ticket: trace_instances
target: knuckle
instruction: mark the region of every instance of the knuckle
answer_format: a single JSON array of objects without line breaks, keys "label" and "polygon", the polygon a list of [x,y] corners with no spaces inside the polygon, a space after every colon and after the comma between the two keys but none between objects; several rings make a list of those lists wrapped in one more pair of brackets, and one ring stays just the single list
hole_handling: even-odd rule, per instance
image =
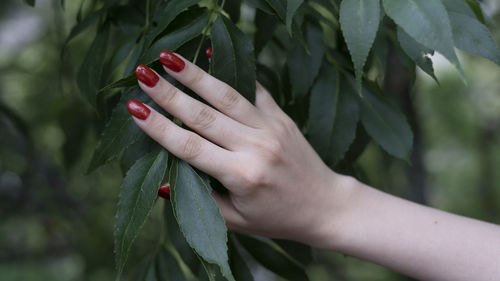
[{"label": "knuckle", "polygon": [[257,187],[262,186],[266,184],[266,175],[265,170],[262,165],[253,165],[252,168],[248,168],[243,171],[240,175],[240,179],[243,181],[243,185],[247,187]]},{"label": "knuckle", "polygon": [[214,110],[207,106],[202,106],[200,110],[198,110],[194,117],[193,122],[195,127],[202,129],[205,129],[209,127],[213,124],[217,117],[217,115]]},{"label": "knuckle", "polygon": [[162,122],[164,121],[160,118],[156,118],[156,115],[154,119],[153,117],[148,125],[150,133],[153,136],[157,136],[155,137],[159,139],[166,135],[168,130],[169,130],[169,126],[168,122]]},{"label": "knuckle", "polygon": [[223,93],[219,102],[220,106],[224,109],[230,109],[234,107],[239,102],[240,98],[239,94],[233,89],[228,86],[223,88]]},{"label": "knuckle", "polygon": [[200,154],[201,150],[201,142],[198,136],[194,135],[195,134],[190,134],[186,140],[185,144],[184,142],[183,153],[184,157],[186,160],[190,160],[197,157]]},{"label": "knuckle", "polygon": [[189,85],[193,85],[200,84],[202,80],[206,77],[204,72],[200,70],[198,71],[194,71],[192,75],[187,80],[185,84]]},{"label": "knuckle", "polygon": [[283,150],[281,142],[275,139],[268,139],[265,141],[260,143],[259,145],[259,149],[261,152],[265,160],[272,163],[276,163],[277,162],[281,159]]},{"label": "knuckle", "polygon": [[179,91],[176,87],[172,86],[170,86],[165,89],[165,96],[163,100],[163,105],[165,106],[172,105],[174,101],[177,97],[179,93]]}]

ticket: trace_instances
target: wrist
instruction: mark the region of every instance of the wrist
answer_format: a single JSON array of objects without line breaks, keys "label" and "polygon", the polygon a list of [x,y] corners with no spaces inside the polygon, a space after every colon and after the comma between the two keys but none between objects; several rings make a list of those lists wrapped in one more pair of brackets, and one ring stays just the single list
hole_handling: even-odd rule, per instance
[{"label": "wrist", "polygon": [[313,247],[330,250],[339,250],[344,240],[349,236],[345,231],[347,224],[352,223],[348,218],[354,209],[353,203],[358,193],[363,189],[363,185],[353,177],[343,175],[330,171],[328,178],[323,184],[320,192],[316,197],[317,204],[313,205],[315,216],[314,214],[313,224],[310,235],[305,242]]}]

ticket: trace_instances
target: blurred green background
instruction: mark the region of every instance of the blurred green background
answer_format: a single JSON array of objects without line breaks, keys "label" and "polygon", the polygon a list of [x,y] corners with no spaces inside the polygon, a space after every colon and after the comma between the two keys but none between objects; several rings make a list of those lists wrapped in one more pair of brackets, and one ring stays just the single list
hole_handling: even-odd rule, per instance
[{"label": "blurred green background", "polygon": [[[75,84],[75,72],[92,37],[92,29],[77,37],[62,56],[61,51],[66,37],[74,21],[81,1],[65,1],[65,10],[61,9],[60,0],[38,0],[34,9],[19,0],[1,0],[0,5],[0,280],[114,280],[114,264],[112,234],[115,209],[122,174],[116,163],[110,164],[89,175],[84,174],[97,139],[100,121],[93,111],[80,97]],[[500,224],[500,173],[496,172],[500,167],[500,67],[485,60],[460,53],[469,84],[464,85],[452,67],[437,55],[433,59],[440,85],[419,72],[415,86],[408,91],[412,97],[410,120],[417,136],[412,166],[390,157],[375,144],[370,144],[357,163],[364,175],[363,181],[390,193],[448,211]],[[317,263],[308,269],[312,280],[411,280],[377,266],[339,254],[317,251]],[[133,248],[128,269],[133,269],[139,257],[145,256],[161,234],[161,219],[157,211],[152,216]],[[496,40],[500,43],[500,1],[483,1],[483,9],[490,19],[489,24]],[[253,268],[257,280],[273,280],[272,274],[261,268]]]}]

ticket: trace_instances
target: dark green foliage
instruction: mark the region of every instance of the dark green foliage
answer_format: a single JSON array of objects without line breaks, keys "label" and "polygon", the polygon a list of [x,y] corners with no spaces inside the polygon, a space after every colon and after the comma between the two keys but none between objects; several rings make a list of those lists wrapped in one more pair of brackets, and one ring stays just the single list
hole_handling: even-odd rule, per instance
[{"label": "dark green foliage", "polygon": [[169,179],[171,186],[171,199],[175,216],[179,224],[181,230],[190,246],[194,249],[199,256],[209,263],[213,263],[218,265],[223,275],[229,280],[234,280],[229,265],[227,249],[227,230],[221,214],[211,194],[211,189],[207,184],[190,165],[183,161],[175,159],[172,163],[169,173]]},{"label": "dark green foliage", "polygon": [[[163,183],[167,162],[167,152],[156,148],[151,139],[143,134],[126,111],[125,104],[132,97],[155,106],[151,100],[139,90],[133,70],[140,63],[146,64],[164,75],[157,57],[162,50],[176,51],[231,86],[253,103],[257,79],[268,89],[281,107],[291,116],[322,158],[330,167],[356,175],[355,163],[372,139],[392,156],[409,161],[413,143],[413,134],[397,99],[383,91],[390,54],[398,54],[410,73],[414,74],[416,65],[436,80],[430,55],[440,51],[463,74],[455,47],[500,64],[500,52],[485,24],[481,9],[474,0],[350,0],[336,1],[268,0],[221,1],[209,0],[131,1],[107,1],[88,10],[80,9],[78,20],[66,40],[66,45],[92,26],[97,26],[97,33],[86,51],[77,76],[78,85],[84,98],[95,108],[106,125],[102,127],[100,138],[89,166],[89,172],[117,158],[125,175],[120,194],[115,232],[116,265],[120,276],[132,244],[153,207],[159,185]],[[171,158],[168,179],[172,188],[172,207],[166,206],[163,214],[167,228],[165,242],[169,250],[161,246],[152,256],[140,280],[184,280],[176,256],[180,259],[199,280],[254,280],[246,261],[249,253],[258,262],[287,280],[309,280],[303,267],[314,262],[311,247],[288,241],[278,241],[228,234],[224,221],[211,194],[212,190],[224,190],[217,181],[192,168],[187,162]],[[255,18],[248,18],[241,8],[243,4],[255,10]],[[210,63],[202,54],[207,46],[214,48]]]},{"label": "dark green foliage", "polygon": [[157,196],[157,191],[164,176],[167,166],[168,154],[163,148],[155,150],[144,156],[133,165],[127,173],[124,179],[121,189],[116,216],[116,222],[114,231],[115,243],[115,253],[117,269],[117,280],[119,280],[128,256],[129,249],[134,241],[152,209]]},{"label": "dark green foliage", "polygon": [[212,75],[227,83],[235,89],[252,103],[255,101],[255,83],[256,79],[254,51],[250,40],[227,18],[221,16],[214,23],[211,30],[211,38],[213,51],[212,60]]},{"label": "dark green foliage", "polygon": [[305,272],[302,267],[278,248],[271,240],[265,239],[260,240],[246,235],[237,235],[238,240],[245,250],[249,252],[255,259],[265,267],[284,278],[291,281],[305,281],[309,280]]}]

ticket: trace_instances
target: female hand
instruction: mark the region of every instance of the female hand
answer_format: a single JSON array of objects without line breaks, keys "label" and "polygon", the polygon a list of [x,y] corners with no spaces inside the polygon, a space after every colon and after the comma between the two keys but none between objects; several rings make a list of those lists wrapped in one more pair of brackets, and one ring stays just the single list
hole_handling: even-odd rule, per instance
[{"label": "female hand", "polygon": [[420,205],[386,194],[362,184],[354,179],[336,174],[328,169],[308,143],[290,118],[279,108],[265,89],[257,85],[255,107],[230,87],[179,56],[169,52],[164,52],[159,56],[167,73],[191,89],[216,108],[211,108],[183,93],[145,66],[139,66],[136,71],[140,87],[162,107],[196,132],[185,130],[152,109],[136,101],[130,101],[127,106],[138,126],[172,153],[219,180],[229,191],[228,195],[213,194],[230,229],[272,237],[296,240],[318,247],[337,251],[371,261],[421,280],[499,280],[500,272],[500,226],[458,216]]},{"label": "female hand", "polygon": [[128,108],[140,128],[176,156],[219,180],[230,191],[226,196],[214,192],[214,196],[230,229],[278,238],[292,239],[311,244],[318,243],[324,229],[335,220],[323,218],[337,209],[335,202],[340,202],[342,189],[333,187],[339,176],[333,173],[322,161],[305,139],[292,120],[283,112],[264,88],[257,83],[255,106],[249,102],[231,87],[208,74],[198,67],[176,54],[166,51],[161,53],[160,60],[168,74],[195,92],[215,108],[210,107],[182,92],[146,66],[140,65],[136,70],[140,87],[160,106],[196,132],[183,129],[156,111],[135,101],[128,102]]}]

